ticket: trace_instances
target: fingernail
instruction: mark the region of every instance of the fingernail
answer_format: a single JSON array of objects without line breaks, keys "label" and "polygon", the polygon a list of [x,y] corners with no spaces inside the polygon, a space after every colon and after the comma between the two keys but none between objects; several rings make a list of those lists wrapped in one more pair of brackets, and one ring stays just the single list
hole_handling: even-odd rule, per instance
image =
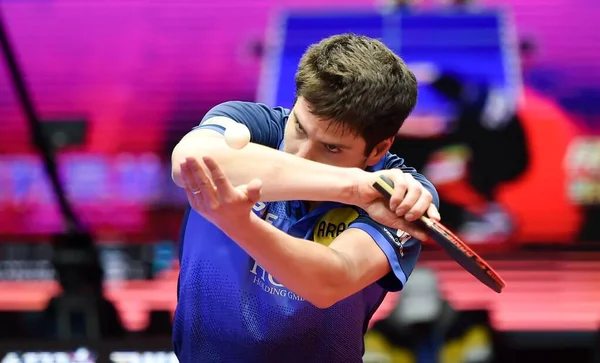
[{"label": "fingernail", "polygon": [[204,156],[202,159],[206,166],[211,166],[211,167],[215,165],[215,163],[212,158],[208,157],[209,156]]},{"label": "fingernail", "polygon": [[401,216],[405,214],[406,212],[406,208],[401,208],[397,210],[396,213],[399,216]]},{"label": "fingernail", "polygon": [[412,220],[414,218],[414,214],[413,213],[409,213],[405,215],[405,218],[408,220]]}]

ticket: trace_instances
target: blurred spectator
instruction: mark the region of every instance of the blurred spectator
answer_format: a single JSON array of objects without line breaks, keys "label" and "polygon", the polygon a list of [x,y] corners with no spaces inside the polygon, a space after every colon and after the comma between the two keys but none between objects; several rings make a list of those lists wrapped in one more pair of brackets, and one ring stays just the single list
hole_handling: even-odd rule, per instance
[{"label": "blurred spectator", "polygon": [[82,293],[64,293],[51,299],[43,313],[42,323],[41,327],[45,333],[44,338],[61,340],[82,339],[97,340],[124,337],[126,332],[122,324],[118,313],[113,304],[101,294],[95,293],[88,294]]},{"label": "blurred spectator", "polygon": [[524,73],[526,73],[534,67],[537,48],[535,43],[532,38],[523,38],[519,43],[519,51],[521,63],[521,67]]},{"label": "blurred spectator", "polygon": [[126,333],[114,304],[103,296],[103,281],[104,275],[96,249],[90,236],[86,234],[57,235],[54,242],[54,252],[53,263],[58,275],[58,279],[63,290],[59,295],[51,299],[43,313],[39,327],[43,338],[65,340],[82,339],[101,340],[99,339],[123,337]]},{"label": "blurred spectator", "polygon": [[409,11],[413,10],[421,5],[422,5],[422,0],[384,0],[383,7],[384,11],[391,12],[400,12]]},{"label": "blurred spectator", "polygon": [[396,9],[410,8],[410,7],[414,6],[417,1],[415,0],[392,0],[391,3]]},{"label": "blurred spectator", "polygon": [[588,136],[581,136],[572,141],[565,156],[564,166],[566,170],[568,178],[568,185],[567,187],[570,201],[580,207],[583,213],[583,220],[577,239],[583,243],[589,244],[592,247],[600,247],[600,225],[597,220],[600,220],[600,137]]},{"label": "blurred spectator", "polygon": [[496,192],[501,185],[518,177],[527,169],[529,155],[525,134],[514,102],[505,94],[484,84],[468,81],[450,72],[440,72],[433,67],[415,67],[415,72],[419,81],[429,85],[438,93],[450,101],[456,111],[439,134],[433,137],[421,137],[403,133],[402,128],[391,151],[406,159],[407,164],[423,171],[436,185],[440,194],[445,223],[455,230],[466,240],[473,243],[500,242],[506,241],[514,229],[514,224],[507,212],[496,200]]},{"label": "blurred spectator", "polygon": [[556,85],[559,75],[549,69],[545,69],[539,62],[539,48],[537,43],[533,37],[523,37],[519,42],[519,59],[522,72],[523,82],[529,87],[547,92],[553,88],[556,88]]},{"label": "blurred spectator", "polygon": [[388,317],[375,323],[373,327],[365,336],[365,363],[436,363],[487,363],[493,361],[494,344],[492,328],[485,311],[456,311],[441,295],[435,273],[430,269],[417,268],[413,273],[410,280],[404,288],[398,304]]},{"label": "blurred spectator", "polygon": [[480,7],[476,0],[441,0],[441,4],[448,9],[459,11],[471,11],[478,10]]}]

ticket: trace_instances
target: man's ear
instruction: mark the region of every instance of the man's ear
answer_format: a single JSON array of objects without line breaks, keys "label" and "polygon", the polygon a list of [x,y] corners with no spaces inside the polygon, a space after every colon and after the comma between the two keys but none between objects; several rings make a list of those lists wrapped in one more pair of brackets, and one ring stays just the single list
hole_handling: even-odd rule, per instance
[{"label": "man's ear", "polygon": [[382,141],[376,145],[368,156],[366,162],[368,166],[372,166],[378,163],[389,150],[393,143],[395,138],[394,136],[386,139]]}]

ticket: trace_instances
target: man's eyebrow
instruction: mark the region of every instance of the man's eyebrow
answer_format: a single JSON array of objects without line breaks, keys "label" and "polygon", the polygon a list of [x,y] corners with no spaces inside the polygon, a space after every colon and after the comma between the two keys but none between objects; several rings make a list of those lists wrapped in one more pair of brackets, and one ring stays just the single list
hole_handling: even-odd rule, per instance
[{"label": "man's eyebrow", "polygon": [[303,128],[304,130],[304,125],[300,121],[295,110],[292,110],[292,114],[294,118],[295,122],[299,123],[302,129]]}]

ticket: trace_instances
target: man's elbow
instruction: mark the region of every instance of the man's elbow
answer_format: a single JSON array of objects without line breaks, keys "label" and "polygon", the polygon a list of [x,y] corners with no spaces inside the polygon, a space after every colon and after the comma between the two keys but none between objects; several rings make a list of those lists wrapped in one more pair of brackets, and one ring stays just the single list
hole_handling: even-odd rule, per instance
[{"label": "man's elbow", "polygon": [[326,279],[321,279],[319,285],[314,287],[313,293],[307,300],[317,307],[321,309],[329,308],[350,295],[347,283],[343,283],[349,279],[342,278],[340,274],[332,274],[333,280],[329,281]]},{"label": "man's elbow", "polygon": [[209,155],[214,153],[215,143],[212,138],[202,137],[203,138],[198,137],[197,132],[193,135],[188,134],[176,145],[171,154],[171,174],[173,182],[180,187],[184,187],[183,181],[181,175],[181,163],[185,162],[186,159],[190,157],[199,158],[205,155]]},{"label": "man's elbow", "polygon": [[321,291],[310,297],[310,299],[306,299],[313,305],[320,309],[325,309],[329,308],[341,300],[343,299],[337,295],[333,292],[325,292]]},{"label": "man's elbow", "polygon": [[172,168],[171,176],[173,181],[178,187],[183,188],[184,188],[184,184],[181,173],[181,169],[178,164],[177,166],[173,165]]},{"label": "man's elbow", "polygon": [[184,149],[185,145],[181,146],[181,141],[174,149],[171,156],[171,176],[174,183],[178,186],[182,188],[184,187],[181,170],[181,163],[185,161],[187,157],[193,156],[189,153],[186,153]]},{"label": "man's elbow", "polygon": [[318,293],[317,296],[312,296],[309,298],[307,298],[307,302],[308,301],[316,307],[320,309],[325,309],[329,308],[341,300],[341,298],[337,298],[336,296],[323,293]]},{"label": "man's elbow", "polygon": [[332,259],[328,265],[326,270],[321,272],[317,281],[312,290],[313,294],[307,300],[320,309],[325,309],[332,306],[363,288],[362,284],[359,280],[354,272],[356,270],[350,261],[340,252],[330,249],[335,254],[336,258]]},{"label": "man's elbow", "polygon": [[331,286],[324,287],[309,300],[312,304],[321,309],[327,309],[351,295],[353,293],[348,289],[348,285],[342,284],[341,282]]}]

